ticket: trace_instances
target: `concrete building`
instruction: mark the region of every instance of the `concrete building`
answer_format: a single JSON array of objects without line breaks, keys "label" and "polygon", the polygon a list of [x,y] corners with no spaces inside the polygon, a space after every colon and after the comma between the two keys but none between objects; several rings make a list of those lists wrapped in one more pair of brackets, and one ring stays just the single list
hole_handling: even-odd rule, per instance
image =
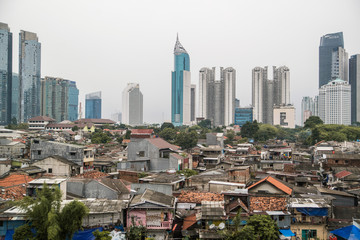
[{"label": "concrete building", "polygon": [[27,196],[33,197],[37,197],[36,196],[37,189],[39,189],[43,188],[43,185],[46,184],[49,186],[57,186],[60,190],[62,193],[61,201],[66,199],[67,185],[67,178],[63,177],[53,176],[55,177],[43,177],[30,181],[28,184],[26,192],[27,192]]},{"label": "concrete building", "polygon": [[220,79],[218,80],[215,79],[215,66],[211,69],[207,68],[202,68],[199,73],[199,101],[200,117],[211,120],[213,126],[218,126],[223,125],[227,126],[234,123],[235,105],[236,76],[236,70],[230,67],[224,69],[220,66]]},{"label": "concrete building", "polygon": [[85,118],[88,119],[101,119],[102,109],[102,104],[101,91],[97,91],[99,92],[89,93],[91,94],[86,94],[85,99]]},{"label": "concrete building", "polygon": [[179,41],[178,36],[174,48],[174,71],[172,71],[172,81],[171,104],[171,120],[174,126],[189,125],[191,122],[191,83],[190,64],[190,60],[189,55],[185,49]]},{"label": "concrete building", "polygon": [[191,84],[191,109],[190,120],[191,122],[195,122],[196,108],[195,109],[196,103],[196,86],[195,84]]},{"label": "concrete building", "polygon": [[268,67],[260,68],[262,67],[255,67],[252,71],[252,104],[254,113],[253,118],[259,122],[270,124],[273,124],[273,105],[286,105],[290,104],[290,69],[284,66],[277,68],[274,65],[273,70],[273,80],[268,80]]},{"label": "concrete building", "polygon": [[273,111],[273,124],[276,125],[280,125],[281,127],[288,128],[295,128],[295,109],[293,105],[283,105],[281,106],[274,106]]},{"label": "concrete building", "polygon": [[10,158],[14,159],[19,158],[23,158],[26,150],[26,146],[24,143],[16,141],[13,141],[9,138],[1,138],[0,136],[0,158]]},{"label": "concrete building", "polygon": [[321,37],[319,49],[319,88],[324,85],[328,83],[332,80],[339,78],[348,81],[348,59],[346,51],[344,49],[344,41],[342,31],[337,33],[333,33],[327,34]]},{"label": "concrete building", "polygon": [[140,90],[139,85],[140,84],[134,83],[128,83],[126,88],[123,90],[122,95],[122,121],[120,121],[124,124],[133,125],[139,125],[143,124],[143,95]]},{"label": "concrete building", "polygon": [[6,125],[11,122],[12,96],[12,34],[7,24],[0,22],[0,125]]},{"label": "concrete building", "polygon": [[351,86],[351,123],[360,122],[360,54],[357,54],[352,56],[351,57],[349,61],[349,82]]},{"label": "concrete building", "polygon": [[50,124],[52,124],[56,122],[56,120],[50,117],[44,116],[38,116],[28,119],[29,130],[45,130],[47,125]]},{"label": "concrete building", "polygon": [[314,112],[311,114],[314,116],[319,116],[319,97],[318,95],[314,97]]},{"label": "concrete building", "polygon": [[63,176],[70,177],[80,173],[80,166],[71,161],[59,156],[51,156],[45,158],[41,160],[36,161],[33,163],[29,165],[32,166],[36,166],[46,171],[46,173],[51,174],[57,176]]},{"label": "concrete building", "polygon": [[314,113],[314,101],[311,97],[307,96],[303,97],[301,105],[301,126],[303,126],[305,121]]},{"label": "concrete building", "polygon": [[243,126],[246,122],[253,122],[253,108],[251,107],[246,107],[242,108],[239,107],[235,108],[235,117],[234,121],[235,125]]},{"label": "concrete building", "polygon": [[38,41],[38,38],[36,33],[29,32],[21,30],[19,37],[20,46],[19,53],[19,77],[21,89],[20,94],[20,120],[17,122],[27,122],[27,120],[33,117],[40,115],[40,105],[41,101],[40,96],[40,88],[41,66],[41,45]]},{"label": "concrete building", "polygon": [[323,86],[319,89],[319,117],[323,120],[325,124],[338,124],[351,125],[351,87],[348,82],[340,79],[336,79]]},{"label": "concrete building", "polygon": [[19,122],[20,118],[20,89],[21,91],[20,84],[19,76],[18,74],[13,72],[12,75],[12,96],[11,104],[12,102],[11,113],[11,119],[16,119],[17,122]]}]

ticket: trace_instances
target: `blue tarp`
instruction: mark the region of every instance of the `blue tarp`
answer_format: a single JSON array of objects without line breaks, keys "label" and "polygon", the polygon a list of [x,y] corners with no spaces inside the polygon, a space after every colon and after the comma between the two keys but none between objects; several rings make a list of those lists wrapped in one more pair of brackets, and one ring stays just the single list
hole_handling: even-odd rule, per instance
[{"label": "blue tarp", "polygon": [[360,229],[353,225],[351,225],[346,227],[345,227],[331,231],[331,233],[335,235],[343,238],[349,240],[360,240]]},{"label": "blue tarp", "polygon": [[[103,231],[103,228],[101,227],[98,228],[81,231],[76,232],[73,237],[72,240],[94,240],[95,238],[92,233],[98,229],[99,229],[100,232]],[[5,235],[5,240],[13,240],[13,238],[14,230],[7,230],[6,237]]]},{"label": "blue tarp", "polygon": [[297,211],[305,214],[309,216],[328,216],[328,209],[326,208],[296,208]]},{"label": "blue tarp", "polygon": [[281,229],[278,231],[282,232],[280,233],[286,237],[291,237],[296,235],[289,229]]}]

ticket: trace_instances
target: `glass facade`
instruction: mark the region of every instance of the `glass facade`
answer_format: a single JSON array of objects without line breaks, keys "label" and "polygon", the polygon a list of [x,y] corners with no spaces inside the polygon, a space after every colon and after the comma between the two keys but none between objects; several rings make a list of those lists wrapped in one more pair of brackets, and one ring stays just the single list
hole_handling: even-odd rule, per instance
[{"label": "glass facade", "polygon": [[19,42],[20,44],[19,49],[19,74],[21,90],[20,95],[20,122],[27,122],[27,120],[33,117],[40,115],[41,103],[40,91],[41,85],[40,79],[41,73],[41,45],[38,41],[37,35],[34,33],[23,31],[21,31],[19,35]]},{"label": "glass facade", "polygon": [[101,92],[94,92],[96,93],[91,93],[86,95],[85,104],[85,118],[101,119],[101,104],[102,106]]},{"label": "glass facade", "polygon": [[319,50],[319,88],[332,80],[333,64],[334,66],[333,60],[333,56],[335,56],[338,54],[334,54],[339,51],[339,47],[344,48],[343,32],[339,32],[335,33],[327,34],[321,37],[320,45]]},{"label": "glass facade", "polygon": [[360,54],[359,54],[351,56],[349,62],[349,82],[351,86],[351,122],[353,123],[360,122]]},{"label": "glass facade", "polygon": [[74,121],[78,119],[78,101],[79,91],[76,85],[76,82],[74,81],[69,81],[68,100],[68,117],[67,119],[71,121]]},{"label": "glass facade", "polygon": [[11,110],[12,104],[11,106],[12,86],[12,34],[9,29],[7,24],[0,23],[0,125],[6,125],[10,123],[11,117]]},{"label": "glass facade", "polygon": [[253,120],[253,108],[235,108],[235,117],[234,121],[235,125],[243,126],[246,122],[252,122]]},{"label": "glass facade", "polygon": [[19,75],[15,73],[12,73],[12,104],[11,115],[11,119],[16,119],[17,123],[20,119],[20,84]]},{"label": "glass facade", "polygon": [[174,50],[174,70],[172,73],[172,103],[171,107],[172,111],[171,120],[172,118],[172,123],[176,126],[180,126],[183,124],[184,108],[184,103],[183,105],[184,99],[184,71],[190,71],[190,59],[188,54],[181,44],[177,38]]}]

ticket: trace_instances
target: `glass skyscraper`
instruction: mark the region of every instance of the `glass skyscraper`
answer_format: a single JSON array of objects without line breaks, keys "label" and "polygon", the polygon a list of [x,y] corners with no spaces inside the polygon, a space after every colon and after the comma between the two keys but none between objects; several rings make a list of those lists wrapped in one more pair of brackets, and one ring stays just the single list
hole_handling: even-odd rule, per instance
[{"label": "glass skyscraper", "polygon": [[78,101],[79,91],[76,85],[76,82],[74,81],[69,81],[68,100],[68,120],[73,121],[77,120],[78,118]]},{"label": "glass skyscraper", "polygon": [[171,116],[172,122],[174,126],[178,126],[190,124],[191,112],[191,87],[190,64],[190,60],[189,56],[187,52],[184,48],[179,41],[178,36],[176,42],[174,49],[174,70],[172,73],[172,90],[171,99],[172,97],[171,106]]},{"label": "glass skyscraper", "polygon": [[0,23],[0,125],[5,125],[10,123],[11,117],[11,110],[12,104],[11,106],[12,86],[12,34],[7,24],[3,23]]},{"label": "glass skyscraper", "polygon": [[246,108],[235,108],[235,117],[234,121],[235,125],[239,125],[241,127],[247,122],[253,122],[253,109],[252,107],[248,107]]},{"label": "glass skyscraper", "polygon": [[40,89],[41,85],[40,81],[41,71],[41,45],[38,41],[37,34],[21,30],[19,34],[19,76],[21,89],[20,94],[20,122],[27,122],[27,120],[33,117],[40,115]]},{"label": "glass skyscraper", "polygon": [[101,119],[101,106],[102,102],[101,95],[101,91],[97,92],[91,93],[90,94],[86,94],[85,109],[85,118],[89,119],[90,118],[97,119]]},{"label": "glass skyscraper", "polygon": [[347,81],[348,77],[347,78],[348,72],[348,59],[347,54],[344,48],[344,41],[342,32],[327,34],[321,37],[319,49],[319,88],[324,85],[335,79],[339,78]]},{"label": "glass skyscraper", "polygon": [[349,82],[351,86],[351,123],[360,122],[360,54],[357,54],[352,56],[351,57],[349,61]]},{"label": "glass skyscraper", "polygon": [[17,122],[19,122],[20,118],[20,84],[19,75],[16,73],[12,73],[12,102],[11,115],[11,119],[16,119]]}]

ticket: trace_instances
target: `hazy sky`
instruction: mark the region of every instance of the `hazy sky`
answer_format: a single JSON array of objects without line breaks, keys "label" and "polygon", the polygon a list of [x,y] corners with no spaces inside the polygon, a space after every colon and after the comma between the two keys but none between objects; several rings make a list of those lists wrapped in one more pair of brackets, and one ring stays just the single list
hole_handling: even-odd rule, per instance
[{"label": "hazy sky", "polygon": [[88,93],[101,90],[103,95],[103,118],[109,118],[111,114],[121,110],[121,93],[128,82],[138,82],[144,97],[144,121],[152,123],[170,119],[171,105],[171,72],[173,68],[173,51],[177,31],[181,42],[190,56],[192,83],[198,84],[199,70],[203,67],[234,67],[237,72],[237,95],[242,107],[251,104],[251,70],[256,66],[276,66],[285,65],[290,68],[291,100],[297,109],[297,122],[299,122],[302,96],[315,96],[318,92],[318,49],[321,36],[328,33],[343,31],[346,51],[351,55],[360,53],[360,0],[354,0],[260,0],[184,0],[180,1],[168,0],[136,0],[130,1],[108,0],[0,0],[0,22],[8,23],[13,35],[13,71],[18,73],[18,34],[21,29],[37,33],[42,46],[42,76],[54,76],[76,81],[80,92],[79,101],[84,105],[84,95]]}]

